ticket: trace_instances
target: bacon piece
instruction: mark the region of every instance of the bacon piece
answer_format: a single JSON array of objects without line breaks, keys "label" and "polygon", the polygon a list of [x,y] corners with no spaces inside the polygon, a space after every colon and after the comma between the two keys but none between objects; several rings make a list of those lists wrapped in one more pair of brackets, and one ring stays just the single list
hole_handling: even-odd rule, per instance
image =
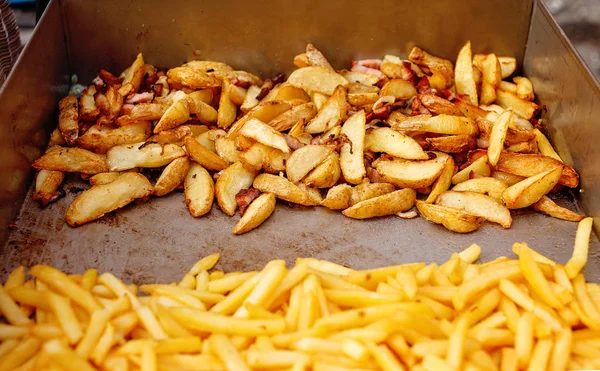
[{"label": "bacon piece", "polygon": [[423,94],[431,93],[431,88],[429,80],[427,76],[423,76],[419,81],[416,86],[416,91],[417,89],[418,93]]},{"label": "bacon piece", "polygon": [[411,82],[411,84],[415,85],[419,82],[419,78],[415,71],[412,70],[412,65],[411,63],[407,61],[403,61],[402,63],[404,68],[402,71],[402,76],[400,77],[404,80]]},{"label": "bacon piece", "polygon": [[431,116],[431,112],[426,108],[418,97],[417,97],[412,101],[411,108],[412,109],[411,116],[427,114]]},{"label": "bacon piece", "polygon": [[370,113],[366,116],[366,122],[369,122],[374,119],[378,119],[383,120],[388,119],[392,111],[392,106],[390,105],[385,105],[387,106],[380,107],[376,109]]},{"label": "bacon piece", "polygon": [[362,65],[358,64],[354,64],[351,69],[351,71],[365,73],[373,75],[377,77],[381,80],[385,79],[387,77],[379,70],[374,68],[366,67]]},{"label": "bacon piece", "polygon": [[144,103],[148,103],[152,101],[154,97],[154,93],[150,92],[144,92],[142,93],[137,93],[132,96],[126,100],[125,101],[124,103],[127,104]]},{"label": "bacon piece", "polygon": [[110,85],[120,84],[120,79],[108,71],[104,69],[102,69],[98,72],[98,76],[107,84]]},{"label": "bacon piece", "polygon": [[235,85],[236,86],[241,87],[245,89],[249,88],[251,85],[251,83],[247,81],[243,81],[236,78],[235,77],[232,81],[231,79],[231,84]]},{"label": "bacon piece", "polygon": [[366,166],[366,173],[371,183],[379,183],[383,181],[380,175],[377,170],[370,166]]},{"label": "bacon piece", "polygon": [[380,65],[381,65],[382,61],[381,59],[363,59],[365,60],[353,61],[352,62],[352,66],[357,65],[375,69],[379,69]]},{"label": "bacon piece", "polygon": [[257,198],[260,194],[259,190],[255,188],[250,188],[248,189],[243,189],[238,192],[236,196],[236,201],[239,207],[240,211],[240,215],[243,216],[247,208],[253,200]]}]

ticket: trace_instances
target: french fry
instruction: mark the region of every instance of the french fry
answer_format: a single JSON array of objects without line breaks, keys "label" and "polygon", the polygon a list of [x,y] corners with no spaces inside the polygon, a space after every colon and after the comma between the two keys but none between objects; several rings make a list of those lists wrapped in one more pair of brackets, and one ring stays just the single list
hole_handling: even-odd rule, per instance
[{"label": "french fry", "polygon": [[70,344],[77,344],[83,335],[81,325],[77,319],[74,312],[69,299],[48,291],[45,294],[45,300],[48,301],[54,315],[57,319],[67,338]]}]

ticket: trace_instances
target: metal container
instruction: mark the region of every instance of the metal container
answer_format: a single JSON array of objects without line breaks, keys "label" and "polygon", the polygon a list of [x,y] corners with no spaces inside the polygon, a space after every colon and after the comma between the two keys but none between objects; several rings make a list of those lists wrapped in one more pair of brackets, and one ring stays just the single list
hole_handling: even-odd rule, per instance
[{"label": "metal container", "polygon": [[[32,162],[44,150],[49,132],[57,125],[57,101],[66,94],[70,74],[75,73],[82,82],[89,82],[101,67],[117,73],[129,64],[140,50],[149,63],[167,68],[192,59],[222,60],[238,68],[265,75],[292,70],[292,59],[310,41],[322,50],[336,68],[347,67],[351,59],[383,56],[388,53],[404,56],[413,44],[453,61],[461,45],[470,38],[476,52],[489,52],[516,57],[524,75],[532,78],[539,101],[547,107],[545,118],[551,137],[561,156],[581,173],[581,192],[561,202],[571,208],[582,208],[588,216],[600,214],[600,171],[595,161],[600,157],[600,129],[592,123],[600,114],[600,88],[541,2],[518,0],[463,1],[443,0],[382,0],[376,4],[358,0],[332,0],[195,2],[149,0],[141,2],[68,0],[52,1],[0,95],[0,207],[0,246],[4,246],[1,254],[0,277],[16,266],[48,263],[77,274],[90,267],[111,271],[130,282],[174,281],[199,257],[217,251],[222,253],[222,270],[256,268],[273,258],[318,257],[359,268],[413,261],[444,261],[453,253],[475,242],[483,246],[483,259],[509,254],[513,241],[524,242],[562,263],[570,256],[577,224],[519,210],[509,231],[489,223],[473,234],[456,235],[421,218],[406,221],[395,216],[366,221],[352,220],[322,208],[304,208],[281,205],[263,226],[243,236],[230,235],[238,217],[229,218],[216,209],[201,219],[191,218],[179,193],[122,209],[96,222],[74,229],[64,224],[64,212],[74,196],[73,182],[66,185],[67,197],[42,210],[31,199]],[[599,243],[593,239],[587,279],[600,281]]]}]

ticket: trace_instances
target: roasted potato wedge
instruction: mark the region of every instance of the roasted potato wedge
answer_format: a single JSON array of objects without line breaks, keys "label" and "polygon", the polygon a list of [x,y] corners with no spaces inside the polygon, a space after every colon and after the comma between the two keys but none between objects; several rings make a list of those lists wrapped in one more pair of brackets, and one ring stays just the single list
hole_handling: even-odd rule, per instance
[{"label": "roasted potato wedge", "polygon": [[217,123],[220,128],[226,128],[230,126],[235,120],[237,116],[237,108],[231,100],[229,96],[230,86],[231,85],[229,79],[224,79],[219,102],[219,107],[217,119]]},{"label": "roasted potato wedge", "polygon": [[408,210],[415,205],[416,197],[416,192],[412,189],[401,189],[387,194],[375,197],[359,202],[348,208],[342,211],[342,214],[353,219],[364,219],[383,216],[391,215]]},{"label": "roasted potato wedge", "polygon": [[144,67],[145,63],[143,58],[142,53],[139,53],[134,61],[130,67],[128,68],[122,83],[123,86],[127,84],[131,84],[133,93],[139,90],[141,84],[144,77]]},{"label": "roasted potato wedge", "polygon": [[358,83],[371,86],[376,84],[380,79],[376,76],[371,74],[360,72],[350,71],[344,70],[339,73],[351,83]]},{"label": "roasted potato wedge", "polygon": [[233,229],[233,234],[239,235],[248,232],[262,224],[274,211],[276,204],[276,199],[275,195],[268,193],[263,193],[250,204],[244,214]]},{"label": "roasted potato wedge", "polygon": [[500,154],[504,148],[504,144],[507,134],[508,129],[511,124],[513,120],[513,114],[512,110],[508,110],[503,113],[500,116],[493,125],[492,130],[490,134],[489,140],[488,155],[488,161],[490,165],[495,166],[500,158]]},{"label": "roasted potato wedge", "polygon": [[86,121],[94,121],[97,117],[99,115],[100,111],[96,104],[94,96],[97,91],[95,85],[91,85],[82,92],[79,101],[79,119]]},{"label": "roasted potato wedge", "polygon": [[524,77],[513,77],[513,81],[516,85],[516,90],[515,94],[521,99],[528,101],[533,101],[534,97],[533,84],[528,78]]},{"label": "roasted potato wedge", "polygon": [[498,59],[495,54],[488,54],[483,59],[481,64],[482,78],[482,82],[480,100],[480,104],[490,104],[494,102],[496,98],[496,91],[499,87],[502,80],[502,74],[500,61]]},{"label": "roasted potato wedge", "polygon": [[418,65],[427,67],[433,74],[429,79],[431,86],[436,89],[441,90],[449,88],[453,84],[454,71],[453,64],[449,61],[432,55],[417,47],[413,47],[408,57],[410,61]]},{"label": "roasted potato wedge", "polygon": [[502,79],[505,79],[512,75],[516,69],[517,66],[516,59],[512,57],[498,57],[498,59],[500,63]]},{"label": "roasted potato wedge", "polygon": [[67,148],[56,146],[52,150],[48,150],[45,154],[34,162],[32,166],[37,169],[49,170],[67,172],[79,172],[85,174],[95,174],[109,171],[109,167],[106,157],[80,148]]},{"label": "roasted potato wedge", "polygon": [[285,131],[293,127],[297,123],[301,120],[309,121],[314,118],[317,113],[313,103],[309,102],[309,103],[302,104],[294,107],[278,116],[272,120],[268,122],[268,125],[272,127],[278,131]]},{"label": "roasted potato wedge", "polygon": [[210,75],[203,71],[198,69],[192,68],[189,66],[183,66],[170,69],[167,73],[168,77],[177,83],[192,89],[203,89],[207,88],[220,87],[222,83],[221,80],[214,76]]},{"label": "roasted potato wedge", "polygon": [[397,189],[391,184],[387,183],[370,183],[364,182],[352,188],[352,190],[349,207],[358,203],[372,198],[381,196],[392,192]]},{"label": "roasted potato wedge", "polygon": [[303,179],[308,173],[319,165],[333,152],[335,148],[334,146],[313,145],[307,145],[293,152],[286,163],[286,173],[288,178],[291,182],[296,183]]},{"label": "roasted potato wedge", "polygon": [[188,67],[193,69],[202,71],[206,72],[210,70],[224,70],[233,71],[234,69],[230,66],[224,63],[216,61],[192,60],[184,64],[185,67]]},{"label": "roasted potato wedge", "polygon": [[[94,175],[89,178],[89,181],[92,186],[96,185],[100,185],[107,184],[117,179],[123,173],[119,172],[107,172],[103,173],[99,173]],[[135,172],[137,171],[132,171]]]},{"label": "roasted potato wedge", "polygon": [[245,168],[241,162],[236,162],[225,169],[220,175],[216,182],[215,188],[215,192],[218,204],[222,211],[228,215],[233,216],[238,206],[236,199],[236,195],[243,189],[249,188],[252,184],[255,177],[255,173]]},{"label": "roasted potato wedge", "polygon": [[184,145],[185,137],[190,136],[195,136],[199,135],[203,132],[209,131],[207,126],[201,125],[182,125],[178,127],[170,130],[162,131],[152,136],[145,141],[150,142],[155,142],[162,145],[170,143],[171,144],[180,145],[178,146]]},{"label": "roasted potato wedge", "polygon": [[137,167],[151,168],[163,166],[168,164],[175,159],[181,157],[186,156],[186,152],[179,146],[171,144],[160,145],[160,144],[145,142],[140,142],[134,144],[120,145],[112,147],[107,153],[106,160],[110,171],[119,171],[128,170]]},{"label": "roasted potato wedge", "polygon": [[332,210],[340,210],[345,209],[351,206],[350,202],[352,194],[352,187],[347,184],[339,184],[329,189],[325,198],[320,204]]},{"label": "roasted potato wedge", "polygon": [[541,154],[546,156],[551,157],[561,162],[563,162],[560,156],[556,152],[549,141],[547,137],[539,130],[536,127],[533,131],[535,135],[536,144]]},{"label": "roasted potato wedge", "polygon": [[257,98],[261,91],[260,87],[253,85],[248,88],[244,101],[240,107],[240,110],[245,113],[249,112],[252,108],[256,107],[259,103],[259,101]]},{"label": "roasted potato wedge", "polygon": [[537,202],[557,184],[563,171],[563,166],[558,166],[553,169],[546,171],[525,179],[520,182],[513,185],[508,188],[503,192],[502,197],[506,206],[511,209],[525,208]]},{"label": "roasted potato wedge", "polygon": [[471,45],[470,41],[468,41],[461,49],[458,54],[454,71],[454,80],[457,93],[469,96],[469,100],[472,105],[478,105],[478,97],[477,90],[473,74]]},{"label": "roasted potato wedge", "polygon": [[375,152],[382,152],[400,158],[414,160],[424,160],[429,159],[427,155],[419,144],[412,138],[406,135],[400,133],[390,128],[381,127],[383,128],[376,128],[366,135],[365,142],[365,149]]},{"label": "roasted potato wedge", "polygon": [[61,171],[44,170],[40,170],[36,177],[34,194],[33,195],[33,200],[38,201],[41,206],[45,206],[61,197],[61,193],[59,188],[63,181],[65,176],[65,173]]},{"label": "roasted potato wedge", "polygon": [[543,214],[551,216],[560,219],[570,221],[578,222],[582,220],[584,216],[572,211],[562,207],[558,205],[552,200],[548,196],[543,196],[540,200],[530,206],[533,209]]},{"label": "roasted potato wedge", "polygon": [[192,159],[204,167],[209,170],[218,171],[222,170],[228,167],[229,163],[207,148],[195,139],[192,137],[186,137],[185,142],[186,150]]},{"label": "roasted potato wedge", "polygon": [[525,177],[520,176],[504,172],[497,171],[493,171],[491,175],[491,177],[492,177],[499,180],[503,182],[507,185],[510,186],[515,184],[525,179]]},{"label": "roasted potato wedge", "polygon": [[233,104],[237,106],[241,106],[244,103],[247,92],[248,91],[244,88],[230,83],[228,89],[228,94],[230,99]]},{"label": "roasted potato wedge", "polygon": [[216,154],[224,160],[230,163],[236,163],[239,159],[239,152],[237,149],[235,141],[228,139],[224,137],[217,137],[214,142]]},{"label": "roasted potato wedge", "polygon": [[59,111],[60,109],[58,127],[65,141],[69,145],[73,145],[78,138],[79,128],[79,114],[77,97],[73,96],[67,96],[59,101]]},{"label": "roasted potato wedge", "polygon": [[425,202],[430,203],[434,203],[437,197],[441,194],[449,189],[452,183],[452,179],[454,175],[455,169],[455,162],[452,156],[447,156],[444,161],[442,171],[439,176],[435,181],[429,194]]},{"label": "roasted potato wedge", "polygon": [[430,138],[426,138],[427,143],[429,143],[432,149],[448,153],[456,153],[465,152],[469,150],[475,149],[477,146],[477,141],[474,136],[464,135],[454,135],[439,137]]},{"label": "roasted potato wedge", "polygon": [[172,191],[184,181],[188,173],[190,166],[190,160],[186,157],[181,157],[174,160],[168,165],[165,168],[156,182],[154,188],[154,195],[159,196],[164,196]]},{"label": "roasted potato wedge", "polygon": [[[549,170],[553,169],[558,166],[563,166],[561,162],[553,158],[547,156],[536,154],[523,154],[503,152],[496,167],[498,171],[504,172],[525,177],[530,177]],[[562,175],[559,181],[560,184],[573,188],[577,187],[579,183],[579,176],[573,168],[565,165],[563,168]]]},{"label": "roasted potato wedge", "polygon": [[365,112],[361,110],[346,120],[342,127],[341,134],[346,135],[351,143],[344,143],[340,152],[340,164],[343,175],[346,181],[352,184],[359,184],[366,174],[366,171],[363,159],[366,124],[366,117]]},{"label": "roasted potato wedge", "polygon": [[510,228],[512,222],[512,218],[509,210],[505,207],[490,197],[479,193],[469,192],[447,191],[438,197],[435,204],[458,209],[475,216],[482,217],[489,221],[497,223],[506,228]]},{"label": "roasted potato wedge", "polygon": [[317,66],[322,67],[331,71],[335,72],[334,70],[325,57],[317,48],[313,45],[309,43],[306,48],[306,56],[311,66]]},{"label": "roasted potato wedge", "polygon": [[347,96],[347,100],[350,105],[359,107],[362,106],[371,105],[377,102],[380,97],[377,93],[348,93]]},{"label": "roasted potato wedge", "polygon": [[[143,120],[158,120],[162,117],[169,107],[168,105],[161,103],[139,103],[134,106],[131,112],[128,116],[122,116],[117,119],[117,125],[122,126],[129,124],[136,121]],[[125,120],[121,119],[125,118]]]},{"label": "roasted potato wedge", "polygon": [[78,195],[68,208],[66,214],[66,221],[71,227],[76,227],[102,217],[107,213],[123,207],[136,199],[148,196],[153,192],[153,188],[149,181],[142,174],[129,172],[121,175],[115,180],[107,184],[94,186]]},{"label": "roasted potato wedge", "polygon": [[288,82],[286,82],[276,86],[275,88],[262,100],[266,102],[270,100],[277,101],[288,101],[294,103],[294,105],[306,103],[310,102],[310,97],[307,92],[300,88],[294,86]]},{"label": "roasted potato wedge", "polygon": [[307,194],[310,200],[313,205],[320,205],[323,200],[323,198],[318,188],[311,187],[303,183],[298,183],[297,186]]},{"label": "roasted potato wedge", "polygon": [[449,230],[458,233],[469,233],[479,228],[484,223],[485,219],[468,213],[464,211],[457,209],[440,205],[432,204],[417,200],[416,202],[416,206],[421,216],[427,220],[436,224],[440,224]]},{"label": "roasted potato wedge", "polygon": [[101,154],[105,154],[111,148],[117,145],[130,144],[146,141],[149,137],[152,131],[152,124],[148,121],[138,121],[138,122],[118,128],[112,129],[102,126],[95,125],[91,127],[81,136],[77,140],[77,144],[83,148]]},{"label": "roasted potato wedge", "polygon": [[233,124],[227,134],[228,139],[234,139],[237,137],[238,133],[243,126],[245,126],[246,122],[252,119],[257,119],[264,123],[272,120],[292,108],[292,104],[285,101],[269,101],[265,102],[261,102]]},{"label": "roasted potato wedge", "polygon": [[438,114],[442,114],[456,116],[462,116],[463,114],[459,107],[455,104],[445,99],[434,94],[418,94],[418,98],[427,109],[433,113]]},{"label": "roasted potato wedge", "polygon": [[471,173],[486,177],[490,175],[491,171],[490,167],[488,163],[488,159],[487,154],[479,158],[463,169],[455,174],[452,178],[452,184],[458,184],[463,182],[469,179]]},{"label": "roasted potato wedge", "polygon": [[409,82],[405,80],[399,79],[393,79],[388,82],[382,87],[380,92],[380,96],[393,96],[397,100],[407,100],[417,95],[417,92],[414,86]]},{"label": "roasted potato wedge", "polygon": [[222,81],[226,79],[232,80],[236,79],[240,81],[248,83],[252,85],[256,85],[261,86],[264,81],[257,76],[250,73],[246,71],[236,70],[221,69],[217,69],[211,72],[208,72],[208,75]]},{"label": "roasted potato wedge", "polygon": [[331,96],[338,85],[347,86],[349,82],[344,77],[329,69],[318,66],[311,66],[297,69],[288,77],[288,83],[296,87],[306,90],[320,93]]},{"label": "roasted potato wedge", "polygon": [[167,109],[163,115],[160,120],[154,128],[154,133],[159,133],[162,131],[172,129],[184,123],[190,119],[190,113],[187,99],[182,99],[175,102]]},{"label": "roasted potato wedge", "polygon": [[381,177],[386,181],[400,188],[421,188],[430,186],[438,177],[441,173],[444,167],[444,163],[436,160],[420,161],[395,160],[391,161],[377,161],[374,165]]},{"label": "roasted potato wedge", "polygon": [[287,179],[283,177],[270,174],[264,174],[264,173],[257,176],[253,182],[253,186],[262,192],[272,193],[278,198],[290,202],[306,206],[312,206],[316,205],[311,198],[309,194]]},{"label": "roasted potato wedge", "polygon": [[249,149],[239,154],[239,160],[243,163],[245,167],[253,171],[258,171],[262,168],[267,172],[276,174],[285,170],[285,162],[289,156],[289,154],[284,153],[277,149],[265,145],[261,143],[254,143]]},{"label": "roasted potato wedge", "polygon": [[339,179],[341,175],[341,170],[339,158],[339,154],[336,152],[332,152],[323,162],[314,168],[303,180],[304,183],[309,186],[319,188],[326,188],[333,187]]},{"label": "roasted potato wedge", "polygon": [[420,115],[402,118],[398,115],[392,114],[388,120],[388,122],[394,130],[402,132],[425,132],[452,135],[467,135],[476,136],[479,131],[477,124],[471,119],[467,117],[452,116],[443,114],[436,116],[424,115]]},{"label": "roasted potato wedge", "polygon": [[346,102],[346,91],[343,86],[338,86],[323,106],[316,115],[306,126],[306,131],[311,134],[322,133],[341,123],[345,117],[348,110],[348,106]]},{"label": "roasted potato wedge", "polygon": [[199,217],[204,215],[210,211],[212,207],[214,196],[214,182],[207,170],[197,163],[192,163],[185,178],[184,183],[185,202],[191,215],[194,217]]},{"label": "roasted potato wedge", "polygon": [[200,91],[196,91],[188,94],[186,98],[188,106],[189,113],[195,115],[198,119],[198,120],[204,124],[212,124],[218,120],[218,112],[209,104],[212,99],[212,92],[209,90],[202,90]]},{"label": "roasted potato wedge", "polygon": [[240,130],[240,134],[248,138],[254,139],[258,142],[270,147],[275,148],[285,153],[289,153],[290,149],[284,136],[272,127],[257,119],[249,119]]},{"label": "roasted potato wedge", "polygon": [[511,93],[500,90],[497,90],[496,95],[496,103],[506,109],[511,108],[514,112],[514,113],[527,120],[532,119],[539,109],[538,105],[532,102],[522,99],[515,95]]},{"label": "roasted potato wedge", "polygon": [[[197,141],[205,147],[212,152],[216,153],[216,145],[215,143],[217,138],[226,136],[226,131],[219,129],[211,129],[199,134],[200,135],[193,136]],[[185,137],[184,139],[184,145],[185,143]]]},{"label": "roasted potato wedge", "polygon": [[502,181],[491,177],[482,177],[480,178],[475,178],[466,180],[460,183],[453,187],[453,191],[466,191],[480,193],[487,195],[499,202],[503,202],[502,195],[504,191],[508,188],[508,185]]}]

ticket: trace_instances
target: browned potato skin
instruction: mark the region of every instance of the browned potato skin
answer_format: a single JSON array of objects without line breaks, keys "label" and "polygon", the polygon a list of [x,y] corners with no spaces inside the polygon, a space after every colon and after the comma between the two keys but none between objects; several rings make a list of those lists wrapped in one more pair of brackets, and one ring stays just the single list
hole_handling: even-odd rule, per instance
[{"label": "browned potato skin", "polygon": [[229,163],[221,158],[216,154],[205,147],[192,137],[185,137],[185,143],[186,149],[190,156],[197,162],[201,165],[209,170],[218,171],[222,170],[228,167]]},{"label": "browned potato skin", "polygon": [[85,174],[95,174],[109,171],[106,159],[104,156],[79,148],[66,148],[57,146],[56,150],[49,151],[34,162],[32,166],[37,169],[41,169],[68,172],[79,172]]},{"label": "browned potato skin", "polygon": [[450,153],[458,153],[467,151],[476,148],[476,138],[468,135],[453,135],[455,136],[450,136],[431,138],[427,138],[426,141],[430,144],[432,148],[443,152]]},{"label": "browned potato skin", "polygon": [[462,116],[463,114],[461,110],[453,103],[445,99],[434,94],[419,94],[418,97],[419,99],[428,110],[436,114],[444,114],[456,116]]},{"label": "browned potato skin", "polygon": [[172,161],[164,170],[154,186],[154,195],[158,196],[162,196],[167,194],[174,190],[177,186],[183,182],[188,172],[191,163],[187,157],[182,157]]},{"label": "browned potato skin", "polygon": [[276,204],[276,199],[275,195],[268,193],[264,193],[251,203],[246,211],[234,228],[232,233],[237,235],[249,232],[263,223],[274,211]]},{"label": "browned potato skin", "polygon": [[572,211],[562,207],[558,205],[547,196],[543,196],[539,201],[529,207],[543,214],[547,215],[564,220],[578,222],[582,220],[584,216]]},{"label": "browned potato skin", "polygon": [[479,228],[484,223],[485,219],[481,217],[474,216],[463,211],[439,205],[431,204],[421,201],[416,201],[416,205],[419,212],[422,217],[431,222],[438,224],[442,224],[446,229],[458,233],[469,233]]},{"label": "browned potato skin", "polygon": [[36,179],[35,191],[33,195],[33,199],[39,202],[43,206],[44,206],[60,197],[61,193],[57,191],[65,177],[64,172],[47,170],[40,170]]},{"label": "browned potato skin", "polygon": [[216,87],[221,87],[221,80],[213,76],[208,75],[206,72],[188,67],[178,67],[170,69],[167,73],[167,77],[191,89],[200,89]]},{"label": "browned potato skin", "polygon": [[389,193],[362,201],[341,212],[346,216],[355,219],[364,219],[392,215],[409,209],[414,206],[416,198],[416,192],[412,189],[407,188]]},{"label": "browned potato skin", "polygon": [[76,227],[99,218],[108,213],[124,206],[136,199],[150,195],[152,192],[153,188],[149,181],[142,174],[129,172],[122,175],[114,181],[107,184],[94,186],[78,195],[68,209],[66,215],[66,221],[71,227]]},{"label": "browned potato skin", "polygon": [[296,124],[299,120],[303,119],[307,122],[313,118],[317,113],[317,111],[313,103],[309,102],[309,103],[302,104],[294,107],[287,111],[281,114],[272,120],[267,123],[278,131],[284,131],[289,129]]},{"label": "browned potato skin", "polygon": [[530,177],[545,171],[550,170],[558,166],[564,166],[561,178],[560,177],[559,184],[573,188],[577,187],[579,183],[579,176],[573,168],[565,165],[557,160],[550,157],[538,154],[525,154],[506,152],[502,152],[499,160],[496,166],[496,170],[525,177]]},{"label": "browned potato skin", "polygon": [[60,114],[59,115],[59,129],[65,141],[69,145],[74,145],[78,137],[79,127],[78,120],[79,122],[78,102],[76,97],[72,96],[67,96],[60,100],[59,105]]},{"label": "browned potato skin", "polygon": [[79,115],[81,120],[88,121],[92,121],[96,119],[100,112],[95,102],[94,95],[96,93],[96,89],[94,85],[91,85],[83,91],[79,101]]},{"label": "browned potato skin", "polygon": [[360,202],[367,200],[371,198],[378,197],[392,192],[396,189],[394,185],[387,183],[366,183],[366,182],[358,185],[352,189],[352,193],[350,201],[350,207]]},{"label": "browned potato skin", "polygon": [[136,123],[105,132],[101,127],[95,127],[101,131],[98,131],[89,129],[85,134],[78,138],[77,143],[82,148],[101,154],[105,154],[111,148],[117,145],[126,144],[130,144],[140,142],[147,140],[151,133],[152,129],[151,123],[148,121],[140,121]]}]

